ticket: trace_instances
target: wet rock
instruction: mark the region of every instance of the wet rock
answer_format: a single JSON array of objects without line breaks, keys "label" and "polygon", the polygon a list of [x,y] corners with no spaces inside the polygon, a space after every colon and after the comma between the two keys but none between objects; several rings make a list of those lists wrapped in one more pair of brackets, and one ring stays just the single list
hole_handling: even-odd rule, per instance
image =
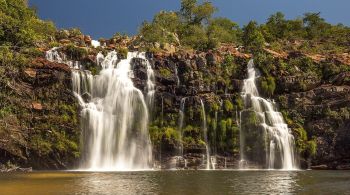
[{"label": "wet rock", "polygon": [[200,56],[199,55],[196,59],[196,63],[197,67],[201,70],[205,70],[206,68],[207,63],[205,58]]},{"label": "wet rock", "polygon": [[330,168],[326,165],[324,163],[323,165],[319,165],[311,166],[311,169],[316,170],[326,170]]},{"label": "wet rock", "polygon": [[211,52],[208,52],[205,57],[208,65],[211,66],[212,66],[216,65],[217,61],[217,58],[215,54]]}]

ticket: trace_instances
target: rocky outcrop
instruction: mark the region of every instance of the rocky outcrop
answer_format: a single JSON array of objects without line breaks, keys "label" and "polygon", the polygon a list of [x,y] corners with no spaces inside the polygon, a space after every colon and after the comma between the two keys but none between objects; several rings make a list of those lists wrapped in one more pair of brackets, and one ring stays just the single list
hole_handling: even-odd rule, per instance
[{"label": "rocky outcrop", "polygon": [[[71,76],[70,69],[66,64],[53,63],[41,58],[37,58],[22,71],[15,68],[7,71],[1,81],[1,104],[0,131],[0,164],[13,163],[21,167],[32,167],[36,169],[60,169],[70,167],[75,163],[78,152],[79,129],[77,117],[77,112],[78,108],[71,90]],[[0,69],[6,69],[7,67],[1,66]],[[15,169],[20,171],[20,168]]]},{"label": "rocky outcrop", "polygon": [[[207,117],[208,133],[212,154],[216,154],[218,166],[224,167],[225,158],[228,166],[235,169],[239,155],[239,142],[238,113],[243,103],[240,97],[247,61],[253,56],[245,53],[242,48],[231,45],[223,45],[216,50],[205,52],[182,50],[168,44],[165,51],[146,54],[155,72],[156,84],[155,106],[151,111],[150,131],[156,159],[162,157],[164,166],[171,167],[174,162],[173,156],[178,155],[178,120],[181,99],[186,98],[184,129],[184,147],[189,168],[202,168],[202,154],[205,149],[203,142],[201,99],[204,103]],[[2,91],[1,95],[0,130],[0,164],[5,164],[9,161],[14,162],[22,167],[32,167],[36,169],[60,169],[74,166],[79,157],[79,108],[71,91],[71,70],[67,65],[48,61],[40,57],[35,59],[23,69],[6,70],[5,79],[1,79]],[[299,137],[297,128],[303,127],[307,133],[307,140],[315,139],[317,143],[316,156],[311,159],[311,165],[320,169],[347,169],[350,162],[349,150],[350,146],[349,118],[350,92],[349,72],[341,72],[326,78],[312,74],[305,74],[300,70],[294,75],[276,67],[271,74],[275,77],[276,83],[275,95],[270,97],[276,100],[282,111],[289,114],[290,119],[299,125],[290,125],[297,139]],[[63,31],[59,40],[64,46],[74,44],[84,49],[84,53],[79,60],[97,73],[95,60],[96,51],[122,48],[137,49],[136,38],[128,38],[117,36],[109,40],[101,40],[102,45],[106,44],[106,47],[97,49],[89,47],[92,38],[72,32]],[[147,67],[143,59],[134,58],[132,62],[134,84],[146,93]],[[268,49],[264,50],[276,59],[284,60],[308,56],[298,52],[280,53]],[[322,56],[309,56],[315,62],[322,62]],[[175,161],[180,167],[184,168],[184,161]],[[226,56],[233,56],[228,63]],[[301,159],[305,162],[309,159]],[[331,62],[340,61],[335,59]]]}]

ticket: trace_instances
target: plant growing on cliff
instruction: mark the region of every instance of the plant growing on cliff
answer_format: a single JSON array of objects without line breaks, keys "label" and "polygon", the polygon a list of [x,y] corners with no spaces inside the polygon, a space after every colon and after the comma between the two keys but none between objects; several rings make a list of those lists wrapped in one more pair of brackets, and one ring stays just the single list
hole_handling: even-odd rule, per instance
[{"label": "plant growing on cliff", "polygon": [[261,87],[264,93],[271,97],[273,95],[276,88],[276,85],[274,77],[270,76],[269,76],[265,78],[261,81]]},{"label": "plant growing on cliff", "polygon": [[74,44],[70,44],[66,46],[65,47],[64,49],[66,53],[71,59],[76,60],[82,60],[86,55],[87,57],[88,51],[84,48],[82,48],[74,45]]}]

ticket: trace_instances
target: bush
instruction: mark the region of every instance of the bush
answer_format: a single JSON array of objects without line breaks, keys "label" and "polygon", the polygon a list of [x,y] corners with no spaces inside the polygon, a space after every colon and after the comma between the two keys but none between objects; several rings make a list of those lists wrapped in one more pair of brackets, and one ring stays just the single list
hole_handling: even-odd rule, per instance
[{"label": "bush", "polygon": [[208,39],[208,48],[215,48],[221,43],[228,43],[237,42],[238,38],[238,35],[240,31],[238,25],[230,20],[226,18],[220,18],[220,17],[211,20],[207,29]]},{"label": "bush", "polygon": [[273,95],[276,88],[276,85],[274,77],[270,76],[266,77],[268,78],[264,78],[261,82],[261,87],[263,91],[266,95],[271,96]]},{"label": "bush", "polygon": [[317,145],[316,140],[311,140],[307,142],[308,146],[307,144],[307,153],[311,156],[315,156],[317,151]]},{"label": "bush", "polygon": [[52,22],[45,22],[38,19],[34,10],[27,7],[26,1],[20,0],[9,0],[5,1],[0,1],[0,21],[1,25],[0,32],[0,45],[6,44],[18,47],[22,47],[35,46],[35,43],[40,42],[47,41],[50,36],[53,36],[56,30]]},{"label": "bush", "polygon": [[183,28],[181,33],[180,36],[180,40],[183,45],[189,46],[195,49],[200,50],[204,50],[207,48],[208,40],[205,29],[200,25],[188,25]]},{"label": "bush", "polygon": [[253,21],[250,21],[243,29],[243,33],[242,40],[243,38],[243,43],[246,48],[249,51],[253,53],[258,53],[262,51],[264,46],[265,40],[263,36],[258,27],[257,22]]},{"label": "bush", "polygon": [[224,100],[224,108],[226,112],[232,112],[234,107],[233,108],[233,103],[232,105],[231,101],[227,100]]},{"label": "bush", "polygon": [[88,55],[88,53],[86,49],[78,47],[73,44],[68,44],[70,45],[65,46],[64,51],[65,49],[65,52],[71,59],[76,60],[80,60],[84,58],[84,57]]},{"label": "bush", "polygon": [[119,60],[120,59],[126,59],[128,54],[128,48],[123,47],[119,47],[118,49],[117,47],[117,52]]}]

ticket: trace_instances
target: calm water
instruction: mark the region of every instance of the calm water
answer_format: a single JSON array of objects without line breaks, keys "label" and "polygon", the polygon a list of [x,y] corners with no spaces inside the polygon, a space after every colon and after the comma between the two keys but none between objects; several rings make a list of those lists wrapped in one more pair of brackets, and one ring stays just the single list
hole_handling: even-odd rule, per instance
[{"label": "calm water", "polygon": [[24,194],[28,195],[35,194],[138,194],[282,194],[292,194],[296,193],[301,194],[350,194],[350,171],[296,171],[292,172],[272,171],[155,171],[151,172],[131,172],[99,173],[77,172],[44,172],[22,173],[12,173],[0,174],[0,194]]}]

